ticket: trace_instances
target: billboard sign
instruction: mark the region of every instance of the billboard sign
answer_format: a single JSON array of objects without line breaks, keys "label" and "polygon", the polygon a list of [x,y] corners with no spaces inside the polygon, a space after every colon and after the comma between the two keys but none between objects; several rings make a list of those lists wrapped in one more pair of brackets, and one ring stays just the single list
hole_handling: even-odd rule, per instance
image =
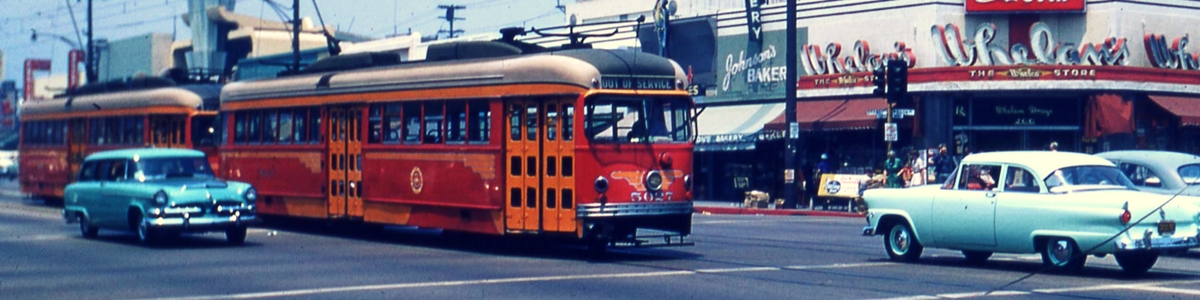
[{"label": "billboard sign", "polygon": [[965,6],[968,13],[1017,13],[1040,12],[1084,12],[1086,7],[1087,0],[966,0]]}]

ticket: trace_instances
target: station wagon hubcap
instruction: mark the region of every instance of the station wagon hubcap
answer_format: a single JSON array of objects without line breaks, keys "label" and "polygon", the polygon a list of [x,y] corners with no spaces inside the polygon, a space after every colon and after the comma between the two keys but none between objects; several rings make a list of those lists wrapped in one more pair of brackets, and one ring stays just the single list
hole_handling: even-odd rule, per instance
[{"label": "station wagon hubcap", "polygon": [[909,234],[907,230],[902,226],[894,226],[891,233],[891,242],[892,248],[895,252],[899,254],[903,254],[908,251],[909,243]]}]

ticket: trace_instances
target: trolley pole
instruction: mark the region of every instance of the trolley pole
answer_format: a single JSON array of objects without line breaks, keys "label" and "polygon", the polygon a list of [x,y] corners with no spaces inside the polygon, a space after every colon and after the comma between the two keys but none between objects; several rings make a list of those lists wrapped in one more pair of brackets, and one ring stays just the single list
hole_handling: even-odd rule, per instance
[{"label": "trolley pole", "polygon": [[291,42],[292,45],[293,59],[291,71],[296,72],[300,72],[300,47],[299,42],[301,21],[299,15],[299,0],[293,0],[293,20],[292,31],[293,37]]},{"label": "trolley pole", "polygon": [[798,199],[796,190],[798,177],[797,164],[799,129],[796,113],[797,105],[797,86],[798,82],[797,69],[798,58],[797,43],[797,14],[796,1],[791,0],[787,2],[786,17],[786,47],[785,104],[785,120],[788,125],[786,136],[784,140],[785,145],[784,154],[784,207],[797,207]]}]

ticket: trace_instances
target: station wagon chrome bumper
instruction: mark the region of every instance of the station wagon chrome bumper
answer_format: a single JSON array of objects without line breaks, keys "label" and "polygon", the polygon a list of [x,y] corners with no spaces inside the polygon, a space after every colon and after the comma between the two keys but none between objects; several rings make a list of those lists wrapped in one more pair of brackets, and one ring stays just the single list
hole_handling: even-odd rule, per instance
[{"label": "station wagon chrome bumper", "polygon": [[180,216],[150,217],[142,219],[144,222],[154,228],[192,232],[220,230],[229,228],[242,227],[258,221],[257,216],[247,210],[248,214],[243,214],[239,211],[227,216],[215,215],[210,214],[198,217]]}]

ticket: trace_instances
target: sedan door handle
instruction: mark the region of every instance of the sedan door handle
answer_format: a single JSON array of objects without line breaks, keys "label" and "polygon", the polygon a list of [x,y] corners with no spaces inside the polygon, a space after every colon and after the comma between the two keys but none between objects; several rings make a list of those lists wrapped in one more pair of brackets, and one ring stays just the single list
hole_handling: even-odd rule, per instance
[{"label": "sedan door handle", "polygon": [[989,198],[993,198],[997,195],[996,194],[995,192],[990,192],[990,191],[986,193],[985,192],[985,196]]}]

